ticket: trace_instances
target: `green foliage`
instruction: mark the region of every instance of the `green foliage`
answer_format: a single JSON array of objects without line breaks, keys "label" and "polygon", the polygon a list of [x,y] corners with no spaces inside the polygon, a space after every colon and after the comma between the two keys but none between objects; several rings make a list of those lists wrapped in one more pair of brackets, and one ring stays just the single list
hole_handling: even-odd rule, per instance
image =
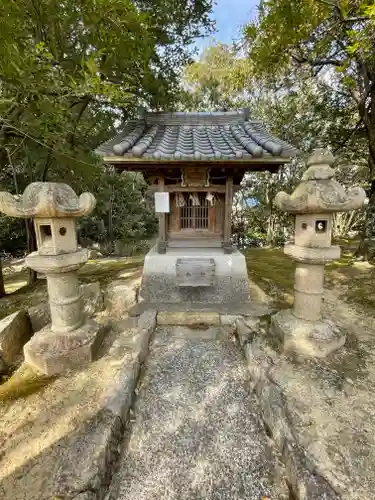
[{"label": "green foliage", "polygon": [[[4,0],[0,6],[0,114],[3,124],[0,135],[0,148],[2,165],[8,165],[8,159],[3,148],[8,145],[11,152],[17,151],[13,162],[26,161],[30,166],[29,177],[45,178],[47,171],[78,160],[83,149],[86,163],[88,152],[111,131],[115,117],[126,118],[134,112],[139,104],[158,108],[173,105],[173,98],[181,65],[188,60],[190,53],[188,45],[194,38],[211,27],[208,16],[211,6],[210,1],[198,0],[193,3],[173,0],[134,2],[130,0],[69,0],[63,3],[53,0],[24,0],[16,3],[11,0]],[[26,137],[25,133],[46,144],[49,150]],[[74,157],[67,162],[64,152]]]},{"label": "green foliage", "polygon": [[[184,74],[188,97],[187,102],[195,109],[237,109],[243,106],[249,107],[251,118],[261,120],[273,134],[293,144],[299,149],[301,154],[292,164],[282,167],[279,172],[272,175],[266,172],[248,173],[236,200],[239,208],[235,213],[233,227],[239,241],[248,237],[268,245],[278,245],[283,243],[292,230],[292,223],[285,214],[278,211],[274,205],[274,199],[277,191],[284,190],[290,193],[299,181],[305,168],[305,160],[313,149],[322,145],[331,147],[336,153],[336,174],[340,182],[348,186],[355,184],[365,185],[367,162],[366,154],[367,140],[362,130],[357,128],[358,118],[357,108],[352,99],[332,90],[324,81],[310,78],[308,73],[302,70],[294,74],[294,79],[283,77],[277,86],[273,80],[256,79],[253,62],[237,48],[219,44],[206,50],[200,59],[185,70]],[[350,217],[345,227],[349,230],[358,223],[358,217]],[[248,200],[257,202],[256,207],[252,203],[248,205]]]},{"label": "green foliage", "polygon": [[[344,120],[343,129],[351,122],[351,129],[356,132],[362,130],[362,139],[367,134],[367,144],[370,149],[370,158],[375,152],[375,114],[371,112],[375,97],[375,54],[373,50],[373,42],[375,34],[375,20],[372,1],[322,0],[301,0],[297,2],[290,2],[286,0],[269,1],[263,0],[260,5],[258,18],[249,24],[245,32],[249,49],[249,58],[257,76],[278,81],[280,89],[288,92],[293,86],[296,79],[314,76],[316,85],[324,96],[324,100],[334,104],[336,109],[335,118],[339,109]],[[371,175],[374,170],[373,160],[369,164]]]},{"label": "green foliage", "polygon": [[263,0],[260,5],[258,18],[249,24],[245,32],[249,49],[249,56],[259,78],[271,78],[284,87],[290,85],[298,72],[307,70],[320,84],[328,88],[333,99],[341,103],[341,107],[346,108],[346,115],[354,117],[351,135],[345,134],[343,145],[349,137],[357,136],[360,131],[367,147],[367,189],[369,201],[364,220],[358,255],[366,256],[365,239],[370,237],[373,232],[375,217],[375,54],[374,49],[375,29],[374,0],[301,0],[293,2],[286,0]]},{"label": "green foliage", "polygon": [[211,110],[225,110],[235,108],[239,108],[245,105],[253,85],[251,70],[247,60],[241,57],[236,47],[224,44],[218,44],[210,47],[204,51],[200,59],[186,67],[183,76],[183,84],[185,91],[182,97],[185,101],[186,109]]},{"label": "green foliage", "polygon": [[245,30],[245,36],[249,44],[251,57],[258,73],[271,75],[290,67],[291,60],[300,63],[307,63],[318,68],[327,65],[339,68],[339,71],[345,70],[350,73],[357,70],[350,65],[350,58],[360,57],[362,61],[374,63],[373,42],[375,24],[373,1],[369,0],[334,0],[330,1],[320,0],[303,0],[292,2],[285,0],[278,0],[274,1],[264,0],[260,3],[258,18],[247,26]]},{"label": "green foliage", "polygon": [[[210,20],[211,0],[70,0],[62,2],[55,0],[1,0],[0,5],[0,189],[20,194],[31,181],[66,181],[78,192],[89,190],[105,197],[111,197],[113,219],[110,234],[112,238],[147,233],[152,225],[143,197],[143,191],[138,182],[133,191],[128,188],[129,183],[121,181],[112,194],[109,177],[103,173],[99,160],[92,155],[92,150],[116,131],[114,126],[120,126],[122,121],[135,115],[140,105],[152,109],[173,107],[179,79],[180,68],[190,60],[191,52],[189,44],[197,37],[211,30],[213,24]],[[0,224],[0,237],[14,242],[13,233],[23,238],[25,234],[23,223],[2,218]],[[99,213],[95,216],[105,221],[108,210],[104,206],[110,198],[99,199]],[[102,237],[107,237],[108,229],[105,223]],[[132,223],[130,212],[135,211]]]},{"label": "green foliage", "polygon": [[93,215],[81,219],[79,224],[80,234],[82,238],[100,242],[112,242],[118,239],[126,242],[145,239],[154,235],[157,227],[155,216],[150,201],[147,197],[146,192],[147,186],[141,175],[125,172],[120,175],[110,172],[103,172],[93,189],[98,201],[96,209]]}]

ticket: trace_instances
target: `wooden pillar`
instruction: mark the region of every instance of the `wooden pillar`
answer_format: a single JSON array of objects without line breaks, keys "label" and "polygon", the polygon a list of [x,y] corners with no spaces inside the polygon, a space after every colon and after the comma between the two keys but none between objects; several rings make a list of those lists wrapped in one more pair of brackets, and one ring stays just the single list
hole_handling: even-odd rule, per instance
[{"label": "wooden pillar", "polygon": [[233,199],[233,176],[228,176],[226,180],[225,193],[224,223],[224,234],[223,241],[222,245],[225,253],[232,253],[231,234],[231,218]]},{"label": "wooden pillar", "polygon": [[[167,244],[166,221],[166,215],[165,213],[161,213],[160,215],[159,213],[159,235],[157,247],[158,253],[162,254],[166,253]],[[159,177],[158,180],[158,190],[163,193],[165,185],[164,181],[164,177]]]}]

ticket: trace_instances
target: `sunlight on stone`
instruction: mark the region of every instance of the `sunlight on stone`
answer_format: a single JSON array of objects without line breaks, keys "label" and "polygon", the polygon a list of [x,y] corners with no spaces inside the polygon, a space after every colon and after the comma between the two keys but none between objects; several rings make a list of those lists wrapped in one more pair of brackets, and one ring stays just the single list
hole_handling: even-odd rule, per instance
[{"label": "sunlight on stone", "polygon": [[[0,475],[0,479],[4,478],[13,471],[22,466],[31,459],[39,455],[45,450],[47,450],[64,437],[74,431],[76,427],[77,417],[83,418],[85,410],[77,405],[76,411],[65,412],[55,419],[53,426],[48,425],[48,417],[45,418],[45,422],[41,421],[39,427],[32,429],[32,433],[30,439],[26,439],[13,449],[7,449],[7,463],[1,470]],[[27,422],[27,416],[31,412],[26,406],[23,410],[24,418]],[[76,396],[79,401],[80,398],[80,392],[78,389]],[[22,420],[22,414],[18,413],[17,416],[19,420]],[[63,404],[61,409],[63,410]]]},{"label": "sunlight on stone", "polygon": [[[90,370],[76,373],[73,377],[64,377],[57,380],[42,393],[37,393],[27,398],[21,398],[8,408],[4,416],[9,423],[6,430],[5,441],[6,445],[7,461],[3,463],[0,472],[0,481],[13,473],[16,469],[20,468],[37,457],[46,453],[53,459],[55,453],[59,453],[56,444],[77,430],[77,423],[89,418],[97,412],[99,400],[98,396],[106,385],[106,378],[103,373],[104,363],[97,362],[96,366],[92,365]],[[22,429],[22,441],[15,439],[18,429]],[[104,370],[108,370],[107,364]]]},{"label": "sunlight on stone", "polygon": [[229,405],[227,409],[227,411],[228,415],[233,416],[239,412],[240,411],[240,407],[238,403],[234,403],[230,405]]},{"label": "sunlight on stone", "polygon": [[119,279],[120,278],[128,278],[133,276],[140,271],[137,269],[132,269],[132,270],[121,272],[117,275]]},{"label": "sunlight on stone", "polygon": [[206,475],[207,469],[210,468],[210,464],[208,460],[200,459],[199,461],[198,459],[196,466],[192,469],[190,473],[193,488],[199,485],[204,479]]},{"label": "sunlight on stone", "polygon": [[8,283],[5,284],[5,290],[7,294],[13,293],[14,292],[23,287],[27,285],[27,281],[25,280],[21,280],[23,281],[19,281]]},{"label": "sunlight on stone", "polygon": [[208,403],[212,401],[216,400],[223,390],[225,384],[223,382],[215,386],[210,386],[206,392],[207,396],[206,398],[206,402]]},{"label": "sunlight on stone", "polygon": [[178,429],[183,423],[183,419],[179,417],[181,416],[176,415],[167,423],[166,427],[166,431],[170,433],[175,433]]},{"label": "sunlight on stone", "polygon": [[203,420],[206,416],[206,409],[205,403],[200,403],[202,404],[195,405],[193,406],[189,416],[194,420],[197,422],[202,422]]},{"label": "sunlight on stone", "polygon": [[182,387],[179,385],[175,385],[171,390],[163,395],[164,399],[171,401],[174,401],[180,398],[182,390]]}]

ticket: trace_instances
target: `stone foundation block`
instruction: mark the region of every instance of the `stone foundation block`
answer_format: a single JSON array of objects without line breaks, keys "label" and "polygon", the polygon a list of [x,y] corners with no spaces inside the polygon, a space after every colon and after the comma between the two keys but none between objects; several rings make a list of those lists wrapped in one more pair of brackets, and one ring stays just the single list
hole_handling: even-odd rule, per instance
[{"label": "stone foundation block", "polygon": [[272,438],[280,450],[282,450],[286,439],[290,438],[291,434],[289,428],[284,404],[282,390],[275,384],[266,382],[262,384],[259,384],[258,391],[258,398],[262,415],[262,419]]},{"label": "stone foundation block", "polygon": [[33,306],[28,309],[28,313],[30,318],[32,329],[34,333],[42,329],[48,325],[51,321],[51,317],[50,308],[48,302],[44,302],[37,305]]},{"label": "stone foundation block", "polygon": [[100,288],[100,284],[98,281],[92,283],[81,285],[80,289],[82,297],[84,309],[84,313],[88,316],[91,316],[100,311],[102,311],[104,306],[103,295]]},{"label": "stone foundation block", "polygon": [[211,312],[168,312],[159,312],[157,316],[157,325],[179,325],[183,326],[204,325],[220,325],[220,317],[219,313]]},{"label": "stone foundation block", "polygon": [[104,326],[99,324],[92,320],[89,320],[81,327],[69,333],[58,333],[52,332],[49,326],[38,332],[33,337],[24,347],[25,362],[33,366],[48,376],[53,375],[61,374],[71,369],[77,369],[94,360],[103,339],[106,330]]},{"label": "stone foundation block", "polygon": [[105,307],[109,314],[116,317],[122,316],[132,306],[136,303],[137,291],[139,284],[139,280],[132,280],[128,281],[120,280],[114,280],[109,286],[106,291],[105,302]]},{"label": "stone foundation block", "polygon": [[26,311],[20,310],[4,318],[0,322],[0,357],[6,365],[13,362],[17,356],[21,352],[24,345],[30,338],[32,334],[32,331],[29,317]]},{"label": "stone foundation block", "polygon": [[[245,257],[240,252],[236,251],[229,255],[224,254],[223,249],[219,248],[168,248],[166,254],[162,255],[153,248],[145,257],[140,293],[140,298],[146,302],[153,303],[184,303],[188,302],[199,303],[215,303],[219,304],[236,303],[250,303],[250,298],[247,270]],[[205,267],[210,277],[204,276],[203,282],[208,281],[202,287],[195,284],[186,285],[192,279],[190,274],[185,284],[181,284],[181,278],[178,263],[182,261],[191,262],[191,273],[193,275],[194,261],[201,263],[203,259],[214,263],[214,276],[210,274],[212,268]],[[189,270],[184,269],[188,277]]]},{"label": "stone foundation block", "polygon": [[[103,409],[84,422],[72,433],[64,436],[62,443],[67,452],[61,455],[56,467],[54,477],[54,490],[51,499],[72,500],[78,498],[80,500],[103,499],[106,495],[113,468],[118,458],[120,449],[119,444],[123,431],[123,425],[119,417],[107,410]],[[92,493],[94,497],[80,496],[84,493]]]},{"label": "stone foundation block", "polygon": [[243,318],[237,319],[236,324],[236,328],[238,339],[242,348],[245,344],[252,341],[255,335],[259,332],[260,328],[260,320],[257,318],[251,318]]},{"label": "stone foundation block", "polygon": [[314,322],[306,321],[295,317],[291,310],[284,310],[273,316],[271,320],[271,327],[272,333],[276,335],[283,344],[285,353],[295,353],[307,357],[314,357],[323,358],[327,356],[344,345],[346,340],[346,335],[339,327],[332,322],[327,320],[322,320]]},{"label": "stone foundation block", "polygon": [[220,317],[221,324],[224,326],[230,326],[235,327],[236,325],[236,321],[242,318],[242,316],[240,315],[225,314],[221,314]]}]

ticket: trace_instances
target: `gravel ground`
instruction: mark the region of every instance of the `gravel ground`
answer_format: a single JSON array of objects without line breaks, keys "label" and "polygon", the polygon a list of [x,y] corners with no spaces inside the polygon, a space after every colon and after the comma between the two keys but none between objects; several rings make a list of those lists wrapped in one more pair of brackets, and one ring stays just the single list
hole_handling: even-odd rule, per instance
[{"label": "gravel ground", "polygon": [[121,459],[111,487],[111,498],[121,500],[166,499],[245,500],[281,500],[286,497],[277,473],[277,458],[272,455],[265,432],[258,421],[256,403],[249,394],[247,369],[239,348],[234,340],[218,332],[217,339],[199,339],[196,334],[183,337],[180,329],[159,328],[150,354],[135,406],[133,427],[128,441],[124,442],[125,450]]}]

